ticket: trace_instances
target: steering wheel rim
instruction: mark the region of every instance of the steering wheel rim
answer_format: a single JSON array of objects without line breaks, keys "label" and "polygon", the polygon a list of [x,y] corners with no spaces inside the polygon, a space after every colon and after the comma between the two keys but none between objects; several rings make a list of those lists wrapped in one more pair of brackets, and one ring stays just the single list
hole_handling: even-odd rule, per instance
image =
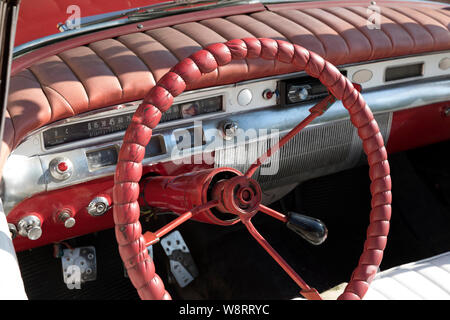
[{"label": "steering wheel rim", "polygon": [[180,94],[189,86],[199,80],[201,76],[229,63],[233,60],[261,58],[293,64],[301,71],[303,70],[311,76],[319,79],[337,99],[341,100],[344,106],[349,112],[351,121],[356,128],[363,143],[363,148],[368,160],[371,183],[370,190],[372,194],[370,220],[362,254],[348,284],[338,299],[362,299],[375,276],[382,259],[388,236],[392,202],[390,170],[382,135],[370,109],[359,92],[347,78],[340,73],[336,67],[318,55],[298,45],[284,41],[262,38],[244,38],[211,45],[195,53],[181,61],[159,80],[157,84],[152,88],[137,109],[125,134],[119,155],[114,179],[113,198],[113,210],[116,239],[118,243],[120,255],[128,272],[129,277],[142,299],[171,299],[170,295],[166,290],[162,281],[155,271],[154,263],[148,254],[139,219],[140,211],[138,200],[140,191],[139,182],[142,176],[142,161],[153,130],[160,121],[162,113],[170,109],[174,98]]}]

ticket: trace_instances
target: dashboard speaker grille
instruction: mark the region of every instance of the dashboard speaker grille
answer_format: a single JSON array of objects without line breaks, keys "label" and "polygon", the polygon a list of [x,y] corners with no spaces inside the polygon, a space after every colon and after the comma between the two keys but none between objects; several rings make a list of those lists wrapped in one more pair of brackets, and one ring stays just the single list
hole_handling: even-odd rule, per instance
[{"label": "dashboard speaker grille", "polygon": [[[362,161],[362,144],[352,123],[348,120],[340,120],[321,125],[309,126],[300,132],[272,157],[271,161],[265,164],[256,172],[254,176],[264,190],[276,188],[282,184],[297,183],[350,168]],[[216,150],[215,157],[215,167],[229,166],[245,172],[257,157],[279,140],[270,136],[261,140],[252,141],[242,145]],[[375,116],[377,120],[386,143],[388,137],[392,113],[385,113]],[[284,131],[281,135],[288,133]]]}]

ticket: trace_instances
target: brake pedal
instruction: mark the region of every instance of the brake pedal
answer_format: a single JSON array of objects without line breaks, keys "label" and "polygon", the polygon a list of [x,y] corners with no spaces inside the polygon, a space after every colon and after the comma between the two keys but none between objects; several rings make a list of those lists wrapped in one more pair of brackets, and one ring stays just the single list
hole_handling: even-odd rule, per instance
[{"label": "brake pedal", "polygon": [[161,239],[161,244],[163,248],[166,255],[168,256],[170,264],[170,269],[178,284],[182,288],[186,286],[191,282],[197,277],[199,273],[189,249],[179,231],[174,231]]}]

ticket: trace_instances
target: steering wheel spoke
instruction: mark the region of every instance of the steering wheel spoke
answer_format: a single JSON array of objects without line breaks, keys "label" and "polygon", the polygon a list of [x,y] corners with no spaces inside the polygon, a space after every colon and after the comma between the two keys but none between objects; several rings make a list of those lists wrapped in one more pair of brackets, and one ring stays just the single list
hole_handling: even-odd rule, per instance
[{"label": "steering wheel spoke", "polygon": [[264,213],[280,221],[285,223],[288,221],[288,217],[285,215],[264,205],[260,204],[259,206],[259,210]]},{"label": "steering wheel spoke", "polygon": [[[255,173],[258,168],[290,140],[303,129],[315,119],[320,116],[328,110],[337,99],[331,93],[315,105],[309,109],[310,114],[295,127],[289,132],[277,143],[271,147],[254,162],[249,168],[245,174],[245,176],[250,177]],[[352,83],[357,91],[360,92],[362,87],[358,84]]]},{"label": "steering wheel spoke", "polygon": [[217,206],[220,202],[216,200],[213,200],[208,202],[203,205],[198,206],[182,214],[178,217],[159,229],[155,232],[151,232],[149,231],[145,232],[143,236],[147,247],[154,244],[158,243],[162,237],[166,235],[173,230],[199,213]]},{"label": "steering wheel spoke", "polygon": [[242,222],[246,227],[249,232],[255,239],[264,249],[281,267],[288,275],[301,289],[301,294],[306,298],[312,300],[321,300],[320,296],[316,289],[310,287],[296,272],[281,256],[268,242],[258,231],[251,222],[251,218],[247,220],[242,220]]},{"label": "steering wheel spoke", "polygon": [[336,100],[335,96],[329,95],[322,100],[309,110],[310,114],[296,126],[284,136],[277,143],[272,146],[253,163],[249,168],[245,174],[245,176],[250,177],[255,173],[258,168],[290,140],[297,134],[302,130],[315,119],[324,113]]}]

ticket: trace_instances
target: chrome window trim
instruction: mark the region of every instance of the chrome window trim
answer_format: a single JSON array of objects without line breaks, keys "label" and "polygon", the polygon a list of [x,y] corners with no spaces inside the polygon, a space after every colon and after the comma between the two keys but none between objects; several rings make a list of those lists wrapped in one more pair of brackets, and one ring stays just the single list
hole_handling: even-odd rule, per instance
[{"label": "chrome window trim", "polygon": [[[125,19],[110,21],[84,27],[78,29],[68,30],[64,32],[60,33],[60,32],[27,42],[22,44],[15,47],[13,51],[13,55],[14,59],[24,55],[40,48],[46,45],[52,44],[59,41],[65,40],[81,35],[91,32],[99,31],[105,29],[109,28],[123,25],[130,22],[129,20]],[[136,31],[139,30],[137,22],[136,24]],[[57,26],[54,27],[57,29]]]}]

